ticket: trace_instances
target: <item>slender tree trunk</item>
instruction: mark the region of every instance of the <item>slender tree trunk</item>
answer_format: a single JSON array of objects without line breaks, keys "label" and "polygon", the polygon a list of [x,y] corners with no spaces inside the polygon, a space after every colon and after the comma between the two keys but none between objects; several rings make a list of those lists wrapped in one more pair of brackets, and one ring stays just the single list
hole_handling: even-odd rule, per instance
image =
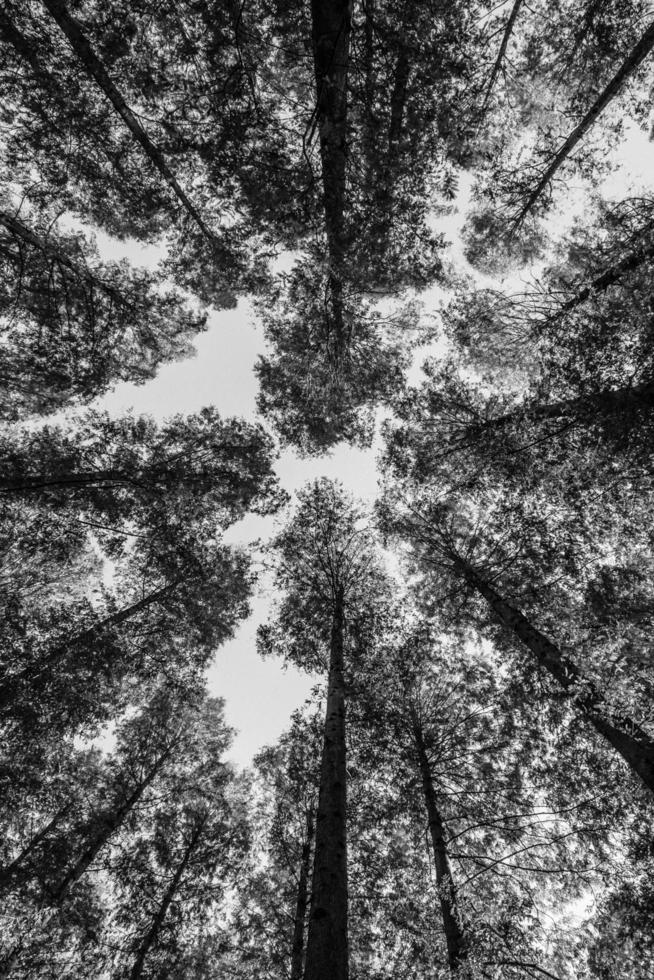
[{"label": "slender tree trunk", "polygon": [[448,952],[448,962],[451,974],[455,975],[459,968],[466,959],[468,954],[466,939],[457,915],[456,896],[447,851],[442,820],[438,809],[432,774],[426,750],[423,732],[417,716],[412,713],[412,725],[417,758],[421,777],[432,847],[444,931]]},{"label": "slender tree trunk", "polygon": [[304,954],[306,915],[309,903],[308,887],[309,883],[311,853],[314,834],[314,816],[312,811],[308,811],[306,817],[306,837],[302,848],[299,871],[297,896],[292,945],[290,980],[302,980],[304,964]]},{"label": "slender tree trunk", "polygon": [[504,61],[507,49],[523,0],[515,0],[506,24],[497,57],[492,69],[481,111],[482,119],[485,113],[491,97],[496,81],[498,77]]},{"label": "slender tree trunk", "polygon": [[[591,296],[602,292],[620,281],[628,273],[634,271],[654,256],[654,242],[648,241],[644,245],[634,250],[612,266],[608,268],[582,289],[573,297],[564,303],[552,314],[545,317],[543,323],[545,325],[551,324],[586,301]],[[652,227],[646,227],[640,233],[651,236]]]},{"label": "slender tree trunk", "polygon": [[345,702],[344,673],[344,595],[339,589],[335,599],[332,625],[328,689],[317,815],[311,902],[308,931],[305,980],[347,980],[349,974],[348,959],[348,923],[347,916],[348,894],[347,868],[346,783]]},{"label": "slender tree trunk", "polygon": [[201,838],[207,818],[200,821],[189,842],[182,858],[164,894],[150,927],[140,943],[130,975],[130,980],[139,980],[143,973],[144,964],[148,953],[156,941],[169,908],[178,889],[190,860]]},{"label": "slender tree trunk", "polygon": [[131,484],[138,483],[138,474],[130,475],[118,469],[109,469],[88,472],[27,476],[14,478],[8,477],[0,477],[0,493],[9,493],[24,494],[33,493],[43,490],[68,488],[73,489],[120,484]]},{"label": "slender tree trunk", "polygon": [[347,129],[347,77],[349,56],[351,21],[351,0],[311,0],[313,53],[316,84],[316,115],[319,132],[326,236],[330,267],[330,287],[335,336],[336,358],[340,358],[347,340],[347,332],[344,315],[343,280],[345,269],[345,243],[344,212],[346,185]]},{"label": "slender tree trunk", "polygon": [[71,804],[68,804],[59,810],[45,826],[36,834],[31,839],[16,858],[0,870],[0,891],[11,887],[15,878],[19,874],[26,859],[48,835],[71,809]]},{"label": "slender tree trunk", "polygon": [[115,627],[132,618],[145,609],[159,602],[173,592],[182,581],[178,579],[143,598],[104,618],[56,647],[38,661],[25,667],[22,671],[0,686],[0,710],[8,706],[16,696],[18,686],[28,680],[34,679],[45,669],[51,666],[82,644],[88,644],[108,629]]},{"label": "slender tree trunk", "polygon": [[52,894],[55,902],[61,902],[72,885],[82,877],[141,798],[146,790],[158,774],[170,756],[174,747],[174,742],[161,755],[144,780],[140,782],[129,796],[115,811],[103,815],[99,822],[99,829],[87,846],[63,878]]},{"label": "slender tree trunk", "polygon": [[613,747],[622,757],[633,772],[638,775],[649,789],[654,793],[654,739],[637,723],[627,716],[613,713],[605,698],[590,680],[586,679],[580,669],[558,649],[553,642],[529,622],[522,613],[500,597],[493,587],[479,576],[473,568],[458,558],[455,563],[459,572],[476,591],[484,597],[500,622],[516,635],[533,654],[539,666],[547,671],[565,691],[570,691],[576,704],[590,723]]},{"label": "slender tree trunk", "polygon": [[77,21],[69,14],[64,0],[40,0],[68,40],[73,51],[88,74],[96,83],[110,102],[146,155],[170,187],[186,211],[194,221],[210,244],[216,244],[216,238],[205,223],[200,214],[181,187],[160,151],[151,140],[115,85]]},{"label": "slender tree trunk", "polygon": [[628,79],[648,56],[654,47],[654,23],[652,23],[644,33],[590,109],[561,146],[531,192],[514,220],[516,226],[520,224],[529,212],[562,165],[603,111],[620,91]]},{"label": "slender tree trunk", "polygon": [[639,385],[615,389],[607,389],[594,394],[547,403],[530,405],[505,415],[490,419],[473,427],[476,434],[500,428],[522,421],[560,420],[574,418],[590,421],[617,415],[627,415],[640,411],[650,412],[654,407],[654,381]]},{"label": "slender tree trunk", "polygon": [[17,218],[5,212],[0,212],[0,222],[14,237],[36,249],[49,258],[55,261],[62,272],[66,271],[72,273],[76,279],[107,294],[113,301],[122,306],[127,305],[125,300],[117,289],[96,276],[93,272],[79,265],[56,246],[46,239],[42,238]]}]

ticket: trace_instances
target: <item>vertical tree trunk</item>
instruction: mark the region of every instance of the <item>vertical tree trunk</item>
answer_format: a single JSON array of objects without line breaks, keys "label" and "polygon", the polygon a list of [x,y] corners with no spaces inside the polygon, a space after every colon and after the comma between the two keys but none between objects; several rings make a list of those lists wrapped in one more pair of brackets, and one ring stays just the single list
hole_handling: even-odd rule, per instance
[{"label": "vertical tree trunk", "polygon": [[189,841],[181,861],[165,891],[156,913],[148,930],[139,945],[130,975],[130,980],[138,980],[142,976],[145,960],[149,951],[156,941],[171,903],[179,887],[189,862],[201,838],[206,821],[206,817],[199,822]]},{"label": "vertical tree trunk", "polygon": [[575,702],[589,722],[613,747],[622,757],[634,773],[638,775],[649,789],[654,793],[654,739],[629,717],[613,713],[605,699],[592,682],[585,678],[577,666],[570,660],[518,610],[501,598],[491,585],[483,580],[472,567],[458,559],[456,564],[460,573],[486,600],[498,619],[521,640],[534,655],[538,664],[555,678],[564,690],[572,692]]},{"label": "vertical tree trunk", "polygon": [[69,14],[64,0],[40,0],[66,37],[73,51],[89,76],[93,79],[112,105],[154,166],[171,188],[186,211],[195,222],[210,244],[215,244],[216,240],[199,213],[182,188],[166,162],[160,150],[155,146],[111,79],[106,69],[76,20]]},{"label": "vertical tree trunk", "polygon": [[53,893],[53,897],[56,902],[61,902],[69,889],[88,869],[100,852],[105,846],[143,795],[145,791],[160,771],[171,754],[174,747],[174,742],[159,758],[150,771],[145,779],[141,781],[125,801],[114,811],[104,815],[99,822],[100,826],[85,849],[66,874]]},{"label": "vertical tree trunk", "polygon": [[561,166],[602,112],[620,91],[625,83],[650,53],[654,47],[654,23],[652,23],[644,33],[590,109],[561,146],[544,172],[535,187],[529,194],[526,202],[522,207],[514,220],[516,226],[520,224],[532,208]]},{"label": "vertical tree trunk", "polygon": [[505,27],[497,57],[492,69],[484,100],[481,111],[482,119],[484,115],[488,105],[498,76],[502,67],[505,58],[506,52],[523,0],[515,0]]},{"label": "vertical tree trunk", "polygon": [[417,758],[421,777],[432,847],[444,931],[448,953],[448,962],[451,974],[455,974],[468,955],[466,940],[457,916],[455,891],[446,846],[442,821],[437,805],[432,773],[427,754],[422,729],[417,717],[414,713],[412,717],[413,732]]},{"label": "vertical tree trunk", "polygon": [[344,603],[342,590],[338,590],[335,598],[332,625],[328,690],[317,815],[311,903],[308,930],[305,980],[348,980],[348,925],[347,914],[348,894],[347,871],[345,703],[344,674]]},{"label": "vertical tree trunk", "polygon": [[299,871],[297,896],[291,957],[291,967],[290,980],[302,980],[303,974],[306,915],[309,902],[308,888],[309,882],[311,853],[314,834],[314,816],[312,811],[308,811],[306,817],[306,837],[302,848]]},{"label": "vertical tree trunk", "polygon": [[329,283],[336,344],[335,355],[339,358],[345,345],[347,334],[344,316],[343,293],[343,278],[345,270],[345,238],[344,219],[347,143],[347,79],[349,56],[351,21],[351,0],[311,0],[313,53],[316,85],[316,115],[319,132],[326,236],[330,267]]}]

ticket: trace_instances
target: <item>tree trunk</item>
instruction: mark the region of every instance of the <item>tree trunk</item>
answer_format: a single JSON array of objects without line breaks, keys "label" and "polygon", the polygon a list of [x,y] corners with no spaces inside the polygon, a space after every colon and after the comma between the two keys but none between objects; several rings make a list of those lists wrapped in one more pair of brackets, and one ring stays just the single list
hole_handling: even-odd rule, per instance
[{"label": "tree trunk", "polygon": [[128,305],[117,289],[95,276],[93,272],[76,264],[73,260],[58,248],[47,240],[40,237],[17,218],[5,212],[0,212],[0,222],[13,236],[29,245],[56,262],[62,272],[66,271],[71,273],[81,282],[86,282],[90,286],[106,293],[113,301],[122,306]]},{"label": "tree trunk", "polygon": [[60,903],[69,889],[86,872],[100,852],[118,829],[160,771],[172,753],[175,742],[161,755],[145,779],[141,781],[127,799],[114,812],[101,816],[99,829],[88,845],[63,878],[52,894],[55,901]]},{"label": "tree trunk", "polygon": [[138,473],[130,476],[123,471],[114,469],[93,471],[86,473],[76,473],[29,476],[14,478],[0,477],[0,493],[32,493],[42,490],[65,488],[71,489],[119,484],[133,484],[138,482]]},{"label": "tree trunk", "polygon": [[524,0],[515,0],[504,30],[502,39],[496,60],[493,66],[490,77],[481,111],[482,119],[489,103],[498,76],[503,64],[511,35],[522,4]]},{"label": "tree trunk", "polygon": [[484,597],[499,620],[524,643],[534,656],[538,664],[552,676],[565,691],[570,691],[576,704],[590,723],[613,747],[622,757],[634,773],[638,775],[649,789],[654,793],[654,739],[628,716],[613,713],[602,694],[593,683],[585,678],[580,669],[559,650],[554,643],[529,622],[525,616],[507,602],[465,562],[457,558],[455,565],[459,572],[476,591]]},{"label": "tree trunk", "polygon": [[[650,242],[631,252],[614,265],[607,269],[554,312],[544,318],[543,324],[548,325],[558,320],[567,313],[583,303],[591,296],[604,291],[621,280],[624,275],[638,268],[648,260],[654,257],[654,242]],[[651,226],[642,229],[641,234],[651,235],[653,230]]]},{"label": "tree trunk", "polygon": [[164,894],[150,927],[139,946],[130,975],[130,980],[138,980],[142,976],[144,964],[147,955],[157,938],[171,903],[178,889],[189,862],[200,840],[206,821],[206,817],[200,821],[189,842],[182,858]]},{"label": "tree trunk", "polygon": [[181,187],[165,160],[161,152],[150,139],[140,123],[111,79],[104,65],[99,58],[78,23],[69,13],[63,0],[40,0],[48,11],[68,40],[72,49],[87,73],[96,83],[110,102],[146,155],[171,188],[186,211],[195,222],[209,243],[214,245],[217,241],[195,207]]},{"label": "tree trunk", "polygon": [[306,915],[309,902],[308,887],[309,882],[311,853],[314,834],[314,819],[313,812],[308,811],[306,817],[306,837],[302,848],[299,871],[297,896],[292,945],[290,980],[302,980],[304,964],[304,950]]},{"label": "tree trunk", "polygon": [[561,146],[539,180],[536,186],[529,194],[526,202],[522,207],[514,220],[515,227],[520,224],[532,208],[561,166],[607,106],[620,91],[627,80],[646,58],[654,47],[654,23],[652,23],[644,33],[590,109]]},{"label": "tree trunk", "polygon": [[0,890],[4,890],[12,887],[13,881],[22,868],[24,861],[48,835],[65,815],[71,810],[72,805],[68,804],[59,810],[45,826],[33,837],[16,858],[0,870]]},{"label": "tree trunk", "polygon": [[141,599],[99,621],[56,647],[40,660],[26,667],[7,682],[0,685],[0,709],[5,708],[16,697],[17,685],[35,677],[45,669],[60,660],[74,648],[83,643],[89,643],[107,629],[117,626],[135,616],[146,608],[159,602],[171,593],[181,583],[182,579],[178,579]]},{"label": "tree trunk", "polygon": [[305,980],[348,980],[348,925],[347,916],[348,894],[347,870],[346,782],[345,703],[344,674],[344,594],[339,590],[335,598],[331,635],[328,689],[317,815],[311,902],[308,931]]},{"label": "tree trunk", "polygon": [[336,358],[340,357],[346,342],[347,332],[344,316],[343,293],[343,280],[345,269],[345,244],[344,213],[346,180],[347,130],[347,78],[349,55],[351,20],[351,0],[311,0],[313,53],[316,85],[316,118],[319,131],[326,236],[330,267],[329,280],[336,346]]},{"label": "tree trunk", "polygon": [[412,714],[412,725],[416,752],[422,783],[432,847],[444,931],[448,952],[448,962],[451,974],[455,975],[462,963],[466,960],[468,953],[465,937],[457,915],[455,891],[446,846],[443,824],[437,805],[432,773],[427,754],[422,730],[417,716]]}]

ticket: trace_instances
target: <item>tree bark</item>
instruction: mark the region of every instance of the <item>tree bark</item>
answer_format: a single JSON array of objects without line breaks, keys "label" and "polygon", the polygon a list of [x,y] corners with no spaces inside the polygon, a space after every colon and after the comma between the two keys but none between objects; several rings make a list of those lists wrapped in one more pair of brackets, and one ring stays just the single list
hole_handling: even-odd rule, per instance
[{"label": "tree bark", "polygon": [[306,817],[306,837],[302,848],[299,871],[297,896],[292,943],[290,980],[302,980],[303,976],[306,915],[309,902],[308,888],[309,882],[311,853],[314,834],[314,817],[312,812],[308,811]]},{"label": "tree bark", "polygon": [[171,754],[174,747],[174,742],[161,755],[144,780],[141,781],[125,801],[112,813],[104,814],[100,820],[100,827],[98,831],[53,892],[52,896],[57,903],[61,902],[72,885],[82,877],[140,799],[145,791],[159,773]]},{"label": "tree bark", "polygon": [[344,216],[346,180],[347,134],[347,83],[351,22],[351,0],[311,0],[313,53],[316,85],[316,118],[319,131],[325,225],[330,267],[329,281],[336,345],[336,356],[340,357],[346,342],[347,332],[344,316],[343,291],[343,279],[345,271],[345,239]]},{"label": "tree bark", "polygon": [[130,980],[138,980],[142,976],[144,964],[147,955],[157,938],[171,903],[178,889],[189,862],[201,838],[206,821],[206,817],[200,821],[191,838],[184,853],[183,857],[174,874],[164,894],[151,925],[139,946],[130,975]]},{"label": "tree bark", "polygon": [[423,732],[417,716],[412,714],[412,726],[417,758],[421,777],[430,833],[443,926],[447,945],[450,974],[455,975],[468,956],[466,939],[457,914],[455,891],[447,851],[442,820],[438,809],[432,774],[426,750]]},{"label": "tree bark", "polygon": [[627,80],[646,58],[654,47],[654,23],[652,23],[644,33],[590,109],[564,142],[542,175],[535,187],[529,194],[526,202],[522,207],[514,220],[514,225],[518,226],[524,219],[567,158],[603,111],[620,91]]},{"label": "tree bark", "polygon": [[502,39],[496,60],[494,63],[481,110],[482,119],[489,103],[498,76],[505,58],[506,52],[523,0],[515,0],[504,30]]},{"label": "tree bark", "polygon": [[344,593],[339,589],[335,597],[331,635],[327,701],[317,814],[311,903],[308,929],[305,980],[348,980],[348,925],[347,836],[346,813],[346,712],[344,678]]},{"label": "tree bark", "polygon": [[529,622],[523,614],[500,596],[491,585],[481,578],[475,570],[460,559],[456,559],[455,566],[461,575],[487,602],[501,623],[520,639],[534,656],[539,666],[548,672],[565,691],[570,691],[576,704],[588,721],[612,746],[622,757],[633,772],[638,775],[650,791],[654,792],[654,739],[637,723],[627,716],[613,713],[602,694],[571,660],[565,656],[551,640]]},{"label": "tree bark", "polygon": [[196,224],[210,244],[214,245],[217,241],[200,214],[181,187],[165,160],[160,150],[155,146],[115,85],[77,21],[69,13],[63,0],[40,0],[68,40],[73,51],[89,76],[93,79],[112,105],[144,152],[160,174],[168,184],[186,211]]}]

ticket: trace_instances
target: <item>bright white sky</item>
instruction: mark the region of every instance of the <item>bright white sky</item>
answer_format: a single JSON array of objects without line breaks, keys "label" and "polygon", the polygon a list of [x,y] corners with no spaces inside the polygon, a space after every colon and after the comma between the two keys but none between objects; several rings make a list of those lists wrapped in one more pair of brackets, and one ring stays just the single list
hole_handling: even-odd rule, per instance
[{"label": "bright white sky", "polygon": [[[196,338],[197,356],[162,368],[156,378],[141,387],[123,383],[98,403],[112,413],[121,414],[130,409],[162,419],[177,413],[191,413],[207,405],[215,405],[223,416],[237,415],[249,420],[257,419],[255,403],[257,387],[253,364],[264,349],[263,332],[246,300],[233,310],[211,312],[208,330]],[[218,650],[208,675],[210,693],[226,698],[227,720],[239,731],[231,756],[238,765],[247,765],[258,748],[275,740],[287,724],[291,713],[308,695],[316,679],[273,661],[261,661],[255,650],[256,629],[269,615],[272,597],[264,575],[252,603],[252,616],[240,626],[235,639]],[[282,485],[290,494],[318,476],[338,478],[351,493],[365,501],[372,501],[377,493],[376,446],[365,452],[342,444],[326,457],[301,459],[292,451],[284,451],[276,467]],[[604,196],[618,199],[654,183],[654,151],[646,133],[631,125],[616,155],[621,169],[609,177],[602,188]],[[433,223],[452,243],[446,257],[461,271],[473,273],[463,258],[459,233],[473,181],[462,174],[461,191],[455,212]],[[105,258],[127,257],[136,266],[155,265],[162,254],[157,247],[118,243],[98,233],[98,245]],[[251,517],[229,530],[227,541],[242,544],[269,538],[280,519]],[[585,208],[585,194],[572,192],[563,203],[566,213],[553,216],[562,228]],[[425,316],[437,315],[444,293],[438,286],[423,296]],[[423,351],[411,371],[410,380],[418,382]]]}]

